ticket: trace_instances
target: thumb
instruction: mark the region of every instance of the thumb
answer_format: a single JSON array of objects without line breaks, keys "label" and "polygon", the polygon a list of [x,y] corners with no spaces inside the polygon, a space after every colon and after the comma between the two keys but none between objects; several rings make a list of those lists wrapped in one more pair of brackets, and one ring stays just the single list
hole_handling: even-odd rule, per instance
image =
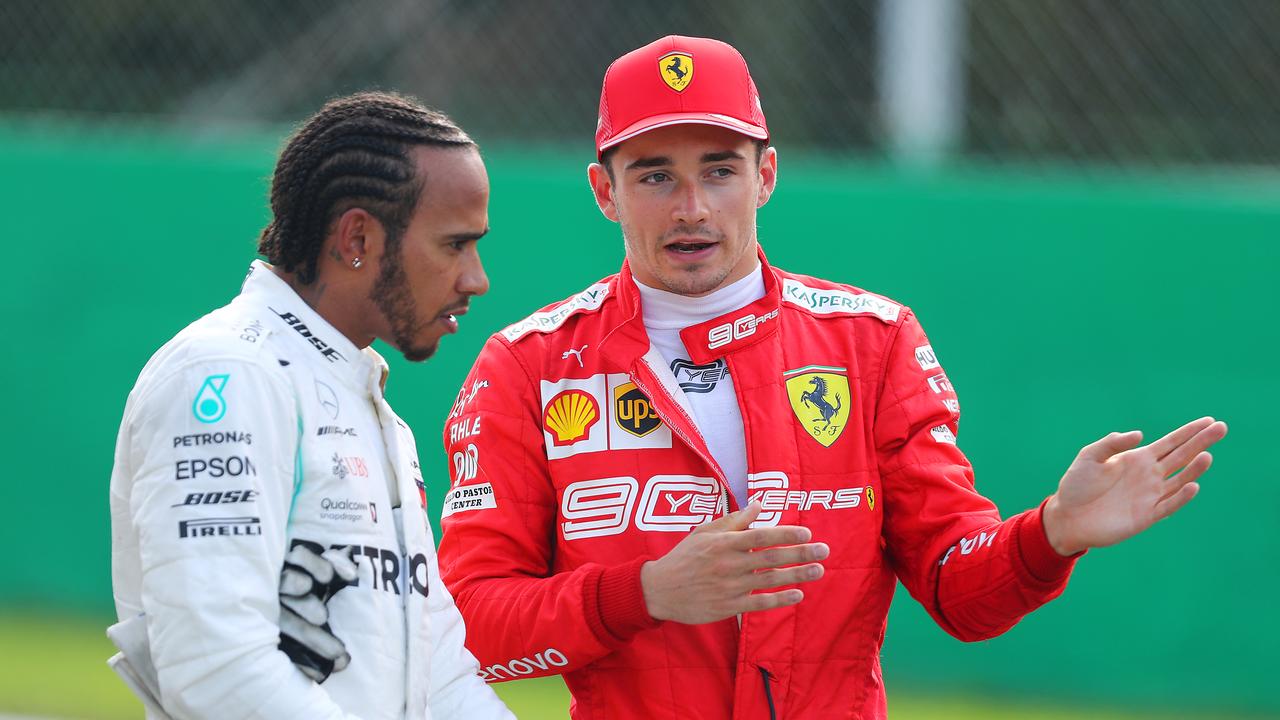
[{"label": "thumb", "polygon": [[733,513],[727,514],[709,523],[696,527],[693,532],[725,532],[746,530],[761,512],[761,505],[759,501],[752,501],[745,507]]},{"label": "thumb", "polygon": [[1104,462],[1118,453],[1135,448],[1140,444],[1143,436],[1141,431],[1135,430],[1126,432],[1112,432],[1095,442],[1084,447],[1081,452],[1082,457],[1098,462]]}]

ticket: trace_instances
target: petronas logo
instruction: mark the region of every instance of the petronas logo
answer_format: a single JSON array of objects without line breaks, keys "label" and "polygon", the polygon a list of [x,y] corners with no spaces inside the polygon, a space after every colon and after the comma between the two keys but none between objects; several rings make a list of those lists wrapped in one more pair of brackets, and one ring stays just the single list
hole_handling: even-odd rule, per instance
[{"label": "petronas logo", "polygon": [[192,407],[194,416],[200,422],[209,424],[218,422],[226,413],[226,404],[222,396],[222,392],[229,379],[229,374],[207,376],[196,395]]}]

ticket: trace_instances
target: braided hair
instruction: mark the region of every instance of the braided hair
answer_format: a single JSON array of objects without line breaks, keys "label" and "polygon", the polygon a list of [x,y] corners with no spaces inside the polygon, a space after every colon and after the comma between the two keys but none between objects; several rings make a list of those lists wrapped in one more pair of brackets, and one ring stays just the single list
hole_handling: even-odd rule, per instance
[{"label": "braided hair", "polygon": [[364,92],[329,101],[290,137],[276,164],[269,197],[273,218],[260,235],[258,252],[286,272],[294,273],[303,285],[315,281],[321,246],[334,220],[351,207],[362,207],[386,228],[388,245],[394,251],[412,215],[424,182],[418,175],[409,151],[415,146],[458,147],[475,146],[470,137],[447,116],[403,95],[385,92]]}]

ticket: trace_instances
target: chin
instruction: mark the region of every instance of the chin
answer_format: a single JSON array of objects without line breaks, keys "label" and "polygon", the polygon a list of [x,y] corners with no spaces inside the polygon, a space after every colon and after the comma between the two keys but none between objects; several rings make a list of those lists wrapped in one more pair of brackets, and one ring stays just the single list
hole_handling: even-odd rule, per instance
[{"label": "chin", "polygon": [[718,276],[700,268],[691,272],[675,273],[665,278],[661,278],[670,291],[684,296],[696,296],[705,294],[717,289],[728,273]]},{"label": "chin", "polygon": [[423,362],[433,356],[438,348],[438,341],[428,345],[420,346],[413,346],[402,350],[403,357],[410,362]]}]

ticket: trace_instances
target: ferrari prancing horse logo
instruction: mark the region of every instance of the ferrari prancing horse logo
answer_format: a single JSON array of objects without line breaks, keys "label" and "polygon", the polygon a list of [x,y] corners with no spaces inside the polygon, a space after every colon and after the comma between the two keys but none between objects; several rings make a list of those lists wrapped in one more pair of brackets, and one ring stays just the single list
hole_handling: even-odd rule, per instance
[{"label": "ferrari prancing horse logo", "polygon": [[812,437],[825,447],[829,447],[838,439],[845,429],[850,411],[850,392],[846,368],[812,365],[784,372],[786,388],[791,407],[800,423]]},{"label": "ferrari prancing horse logo", "polygon": [[682,92],[692,80],[694,69],[692,56],[686,53],[676,52],[663,56],[658,62],[660,74],[663,80],[669,87],[677,92]]}]

